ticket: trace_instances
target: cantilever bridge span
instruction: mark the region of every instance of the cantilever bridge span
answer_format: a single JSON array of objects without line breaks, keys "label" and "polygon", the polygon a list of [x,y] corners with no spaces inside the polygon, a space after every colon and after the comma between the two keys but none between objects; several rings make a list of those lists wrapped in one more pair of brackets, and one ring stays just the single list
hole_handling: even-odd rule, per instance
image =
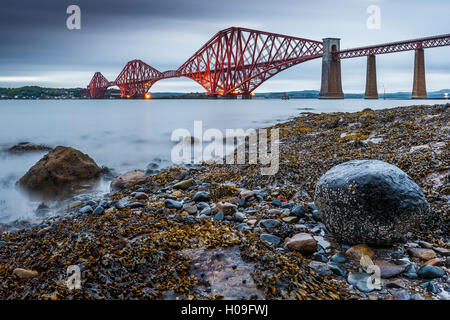
[{"label": "cantilever bridge span", "polygon": [[364,56],[368,56],[366,87],[366,98],[377,98],[375,55],[411,50],[416,50],[414,73],[413,98],[426,98],[424,57],[422,49],[450,45],[450,34],[346,50],[340,50],[340,39],[328,38],[318,41],[272,33],[243,28],[233,27],[220,31],[213,37],[176,70],[159,71],[141,60],[133,60],[127,63],[117,78],[113,81],[109,81],[99,72],[95,73],[88,87],[92,98],[103,98],[107,87],[116,86],[120,88],[122,97],[131,98],[137,98],[144,97],[155,82],[163,79],[179,77],[187,77],[197,82],[213,97],[220,95],[225,97],[234,98],[239,94],[244,98],[250,98],[253,91],[265,81],[282,71],[295,65],[317,58],[322,58],[322,82],[319,98],[343,98],[340,60],[344,59]]}]

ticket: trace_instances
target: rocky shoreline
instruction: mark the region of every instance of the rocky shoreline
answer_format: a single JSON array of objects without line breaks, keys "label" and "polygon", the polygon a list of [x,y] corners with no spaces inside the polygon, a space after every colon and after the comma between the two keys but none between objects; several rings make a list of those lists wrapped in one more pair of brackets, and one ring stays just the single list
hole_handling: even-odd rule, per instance
[{"label": "rocky shoreline", "polygon": [[[301,117],[273,126],[280,130],[280,164],[278,173],[272,176],[260,175],[260,165],[205,164],[167,170],[144,177],[131,174],[135,182],[119,181],[115,192],[101,197],[88,194],[76,195],[66,205],[63,215],[47,217],[40,226],[2,233],[0,240],[0,298],[5,299],[372,299],[422,300],[450,298],[449,210],[450,206],[449,104],[430,106],[414,106],[374,111],[369,109],[354,113],[315,114],[303,113]],[[421,188],[430,206],[430,218],[417,228],[411,230],[399,241],[384,247],[363,244],[353,245],[337,242],[322,221],[314,202],[315,185],[323,174],[336,165],[356,159],[377,159],[393,164],[407,173]],[[364,272],[360,257],[368,255],[381,272],[380,289],[367,288],[368,274]],[[81,271],[81,289],[69,290],[66,284],[67,267],[78,265]],[[39,210],[44,217],[50,210],[44,205]]]}]

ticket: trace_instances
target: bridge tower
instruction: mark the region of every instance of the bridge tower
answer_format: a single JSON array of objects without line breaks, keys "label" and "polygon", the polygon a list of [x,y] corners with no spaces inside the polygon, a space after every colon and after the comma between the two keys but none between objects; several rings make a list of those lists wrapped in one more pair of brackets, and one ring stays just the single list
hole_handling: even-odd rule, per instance
[{"label": "bridge tower", "polygon": [[426,99],[427,97],[426,84],[425,75],[424,48],[415,49],[414,75],[412,96],[412,99]]},{"label": "bridge tower", "polygon": [[321,85],[321,89],[319,95],[319,99],[343,99],[344,95],[342,89],[341,73],[341,69],[340,60],[333,57],[333,52],[340,51],[340,38],[324,38],[323,41],[322,71]]},{"label": "bridge tower", "polygon": [[367,99],[378,99],[377,83],[376,70],[376,60],[375,55],[372,54],[367,56],[367,63],[366,84],[366,89],[364,98]]}]

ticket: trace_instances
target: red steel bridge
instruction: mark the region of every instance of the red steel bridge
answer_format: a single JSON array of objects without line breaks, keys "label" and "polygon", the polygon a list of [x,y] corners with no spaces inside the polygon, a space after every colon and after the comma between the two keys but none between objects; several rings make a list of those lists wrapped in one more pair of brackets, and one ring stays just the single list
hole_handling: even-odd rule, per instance
[{"label": "red steel bridge", "polygon": [[232,27],[219,32],[214,36],[183,64],[178,69],[161,72],[140,60],[129,61],[114,81],[108,81],[100,72],[96,72],[88,86],[92,98],[103,98],[107,87],[119,86],[123,98],[144,98],[153,84],[162,79],[181,77],[187,77],[199,83],[211,97],[222,96],[228,98],[236,98],[238,94],[244,98],[251,99],[252,92],[265,81],[289,67],[317,58],[322,58],[322,82],[319,98],[343,98],[340,61],[343,59],[367,56],[366,98],[377,98],[375,55],[415,50],[413,98],[426,98],[424,53],[423,49],[450,45],[450,34],[345,50],[340,50],[340,39],[328,38],[318,41],[237,27]]}]

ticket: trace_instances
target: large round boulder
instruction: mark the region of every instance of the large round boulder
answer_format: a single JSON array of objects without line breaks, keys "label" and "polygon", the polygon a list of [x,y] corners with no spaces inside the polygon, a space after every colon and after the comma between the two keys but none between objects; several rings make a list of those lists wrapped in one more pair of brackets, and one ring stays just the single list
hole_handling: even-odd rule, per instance
[{"label": "large round boulder", "polygon": [[48,196],[57,196],[66,194],[68,190],[75,187],[80,184],[92,181],[100,176],[102,169],[96,164],[94,160],[87,155],[71,147],[58,146],[38,161],[18,182],[19,185],[28,190],[37,193]]},{"label": "large round boulder", "polygon": [[315,194],[315,203],[319,211],[319,215],[329,231],[333,233],[336,239],[340,242],[349,244],[366,243],[380,245],[387,245],[398,240],[415,226],[421,223],[429,214],[428,210],[429,206],[419,186],[404,172],[395,166],[379,160],[355,160],[340,164],[332,168],[321,177],[316,185]]}]

